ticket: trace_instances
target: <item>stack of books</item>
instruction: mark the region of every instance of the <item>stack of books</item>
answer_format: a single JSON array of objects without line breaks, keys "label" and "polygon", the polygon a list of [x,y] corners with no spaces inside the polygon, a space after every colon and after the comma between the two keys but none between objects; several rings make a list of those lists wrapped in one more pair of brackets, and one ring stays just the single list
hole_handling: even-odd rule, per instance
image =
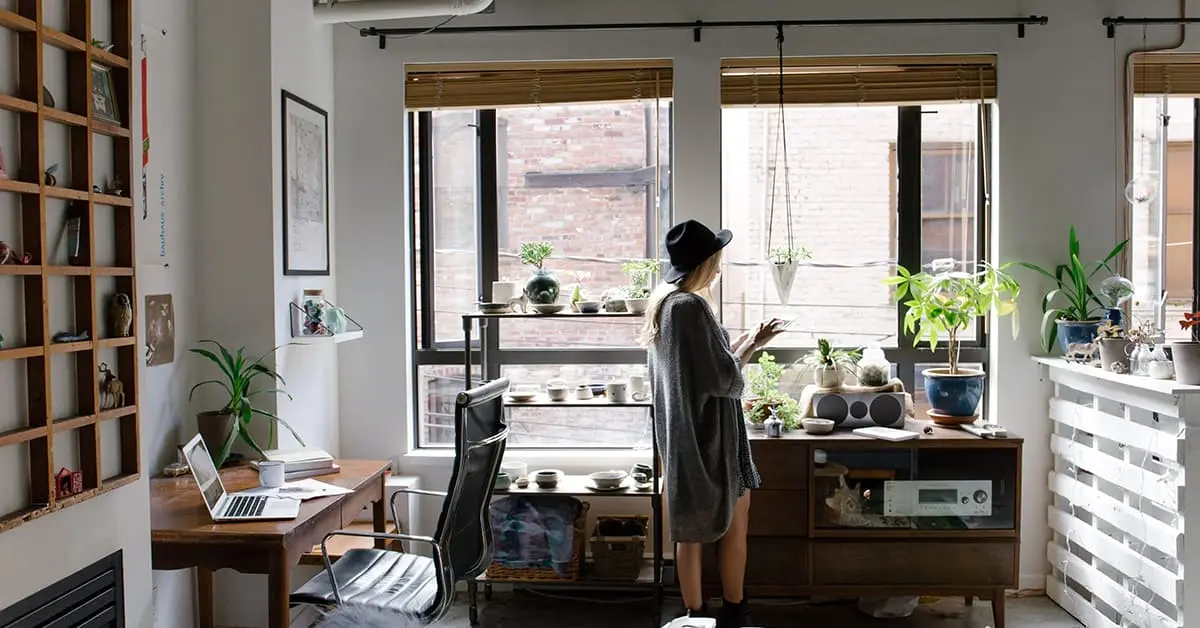
[{"label": "stack of books", "polygon": [[[334,457],[319,448],[307,447],[306,448],[292,449],[267,450],[263,452],[266,460],[282,462],[284,464],[285,480],[289,482],[306,478],[336,473],[340,472],[340,467],[334,463]],[[253,464],[257,468],[257,461]]]}]

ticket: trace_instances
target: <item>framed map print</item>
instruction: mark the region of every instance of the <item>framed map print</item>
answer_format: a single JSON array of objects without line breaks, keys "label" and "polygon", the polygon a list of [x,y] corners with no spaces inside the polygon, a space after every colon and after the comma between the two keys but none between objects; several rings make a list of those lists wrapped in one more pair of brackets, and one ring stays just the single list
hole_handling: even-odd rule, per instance
[{"label": "framed map print", "polygon": [[325,111],[283,89],[282,94],[283,252],[284,275],[330,275],[330,266],[328,168],[328,119]]}]

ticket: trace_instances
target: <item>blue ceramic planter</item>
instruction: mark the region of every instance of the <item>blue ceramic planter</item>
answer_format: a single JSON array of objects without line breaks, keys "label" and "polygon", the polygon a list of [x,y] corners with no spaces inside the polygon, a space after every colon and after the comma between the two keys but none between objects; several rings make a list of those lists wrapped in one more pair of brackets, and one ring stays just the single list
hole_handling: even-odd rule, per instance
[{"label": "blue ceramic planter", "polygon": [[1068,347],[1071,344],[1086,344],[1094,342],[1101,320],[1085,321],[1066,321],[1060,320],[1056,322],[1057,328],[1057,343],[1063,354],[1069,354]]},{"label": "blue ceramic planter", "polygon": [[954,417],[968,417],[976,414],[983,394],[986,374],[982,372],[960,369],[960,374],[948,375],[949,369],[929,369],[924,371],[925,392],[933,409],[942,414]]}]

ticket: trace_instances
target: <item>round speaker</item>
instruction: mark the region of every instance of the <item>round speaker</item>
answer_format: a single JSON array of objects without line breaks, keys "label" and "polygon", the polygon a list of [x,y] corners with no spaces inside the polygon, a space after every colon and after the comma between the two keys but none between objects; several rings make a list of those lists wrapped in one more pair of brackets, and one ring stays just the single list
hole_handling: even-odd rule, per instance
[{"label": "round speaker", "polygon": [[847,417],[847,403],[843,397],[836,395],[825,395],[820,397],[814,405],[814,413],[817,417],[834,421],[835,425],[843,422]]},{"label": "round speaker", "polygon": [[871,401],[870,408],[870,413],[872,421],[876,424],[882,426],[893,426],[903,422],[904,414],[904,409],[903,404],[895,395],[878,395]]},{"label": "round speaker", "polygon": [[867,404],[860,400],[856,400],[851,403],[849,410],[851,416],[856,419],[861,419],[868,414],[868,408]]}]

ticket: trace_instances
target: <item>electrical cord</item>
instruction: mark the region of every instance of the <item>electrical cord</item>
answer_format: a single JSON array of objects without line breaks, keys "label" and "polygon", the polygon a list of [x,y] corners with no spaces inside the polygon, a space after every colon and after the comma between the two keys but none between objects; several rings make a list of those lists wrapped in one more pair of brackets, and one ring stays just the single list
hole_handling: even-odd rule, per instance
[{"label": "electrical cord", "polygon": [[[379,37],[383,37],[390,40],[399,40],[422,36],[429,34],[451,23],[459,15],[451,15],[439,23],[421,32],[404,35],[373,35]],[[366,27],[347,22],[346,25],[353,28],[361,34],[365,32],[369,35],[370,27]]]}]

